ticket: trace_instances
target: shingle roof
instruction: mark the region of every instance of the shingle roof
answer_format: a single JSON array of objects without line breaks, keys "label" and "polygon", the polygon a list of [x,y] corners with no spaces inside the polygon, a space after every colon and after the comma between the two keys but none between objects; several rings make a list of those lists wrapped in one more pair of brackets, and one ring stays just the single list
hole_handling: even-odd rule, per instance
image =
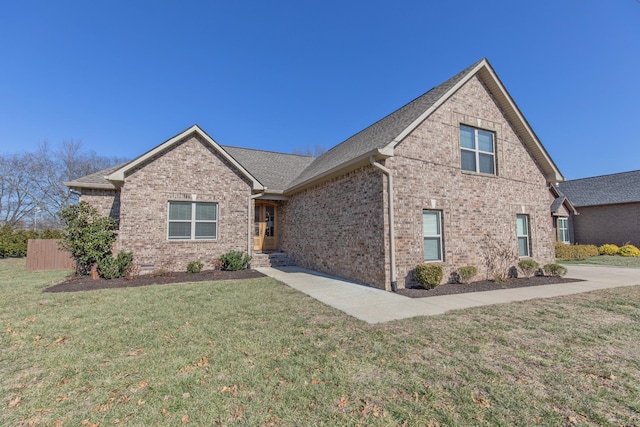
[{"label": "shingle roof", "polygon": [[640,202],[640,170],[620,173],[566,181],[559,183],[559,188],[569,199],[576,207],[614,204]]},{"label": "shingle roof", "polygon": [[94,173],[68,182],[64,182],[64,184],[70,187],[87,188],[112,189],[116,189],[116,187],[109,181],[105,178],[111,173],[127,164],[129,162],[125,162],[102,170]]},{"label": "shingle roof", "polygon": [[236,147],[226,146],[222,146],[223,149],[242,165],[264,186],[269,190],[284,191],[290,182],[294,179],[307,167],[312,163],[315,158],[308,156],[281,153]]},{"label": "shingle roof", "polygon": [[294,187],[304,182],[309,181],[338,166],[368,153],[376,149],[383,149],[432,106],[441,99],[443,95],[453,87],[485,59],[482,59],[438,86],[437,86],[387,116],[344,141],[317,158],[306,170],[292,182],[289,187]]}]

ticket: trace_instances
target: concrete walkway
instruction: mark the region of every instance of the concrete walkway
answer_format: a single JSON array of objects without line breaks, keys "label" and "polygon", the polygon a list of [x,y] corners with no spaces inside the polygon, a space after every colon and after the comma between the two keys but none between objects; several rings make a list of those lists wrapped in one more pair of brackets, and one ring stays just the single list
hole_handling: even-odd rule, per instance
[{"label": "concrete walkway", "polygon": [[585,280],[584,282],[577,282],[479,292],[414,299],[378,289],[365,286],[298,267],[260,268],[255,269],[266,275],[276,279],[322,302],[368,323],[372,324],[407,318],[442,314],[448,311],[473,307],[533,299],[554,297],[616,287],[640,285],[640,269],[594,266],[570,265],[567,277]]}]

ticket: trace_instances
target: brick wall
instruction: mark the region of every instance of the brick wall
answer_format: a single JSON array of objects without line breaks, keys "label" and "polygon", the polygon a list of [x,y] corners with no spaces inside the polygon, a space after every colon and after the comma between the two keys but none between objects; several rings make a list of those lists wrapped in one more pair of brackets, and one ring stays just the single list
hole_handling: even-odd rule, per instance
[{"label": "brick wall", "polygon": [[[177,271],[185,271],[189,261],[200,260],[208,268],[212,268],[212,261],[229,250],[247,251],[247,213],[248,199],[251,193],[251,185],[237,170],[197,137],[191,135],[130,173],[125,179],[120,198],[121,206],[120,225],[118,241],[119,249],[134,252],[134,262],[145,270],[150,270],[162,268]],[[169,241],[167,237],[168,201],[192,201],[204,202],[218,202],[218,236],[216,241]]]},{"label": "brick wall", "polygon": [[288,252],[297,265],[378,287],[383,288],[389,281],[385,268],[387,262],[384,250],[387,228],[384,222],[383,207],[384,187],[382,174],[371,166],[367,166],[302,191],[291,196],[289,200],[281,205],[280,216],[280,237],[281,249]]},{"label": "brick wall", "polygon": [[[501,246],[511,248],[517,255],[516,214],[525,213],[530,217],[532,257],[541,264],[553,261],[554,230],[551,224],[549,191],[542,174],[534,161],[508,123],[484,86],[477,78],[473,78],[395,148],[394,156],[386,161],[386,166],[394,171],[395,196],[396,250],[399,288],[413,283],[412,270],[423,258],[422,209],[436,209],[442,211],[443,226],[445,279],[457,268],[464,265],[474,265],[484,274],[483,243],[487,235]],[[460,123],[495,132],[497,176],[489,176],[463,172],[460,166],[459,127]]]},{"label": "brick wall", "polygon": [[118,219],[120,215],[120,192],[117,190],[84,189],[83,189],[82,189],[80,201],[84,201],[90,204],[97,209],[98,213],[103,216],[107,216]]},{"label": "brick wall", "polygon": [[640,203],[630,203],[628,204],[620,204],[585,207],[578,207],[579,216],[573,217],[574,230],[576,243],[601,245],[609,243],[620,246],[630,242],[636,246],[640,246]]}]

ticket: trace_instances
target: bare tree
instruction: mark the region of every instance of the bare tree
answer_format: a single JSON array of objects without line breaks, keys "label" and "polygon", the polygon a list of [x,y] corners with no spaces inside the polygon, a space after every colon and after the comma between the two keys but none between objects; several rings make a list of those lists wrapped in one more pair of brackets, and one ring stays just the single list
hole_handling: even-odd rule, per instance
[{"label": "bare tree", "polygon": [[0,223],[15,226],[29,218],[34,225],[36,220],[40,223],[54,226],[57,222],[57,213],[72,202],[72,195],[62,182],[73,180],[123,162],[123,158],[99,156],[93,151],[83,153],[81,140],[64,140],[59,148],[53,150],[47,141],[39,145],[37,151],[9,156],[0,156]]}]

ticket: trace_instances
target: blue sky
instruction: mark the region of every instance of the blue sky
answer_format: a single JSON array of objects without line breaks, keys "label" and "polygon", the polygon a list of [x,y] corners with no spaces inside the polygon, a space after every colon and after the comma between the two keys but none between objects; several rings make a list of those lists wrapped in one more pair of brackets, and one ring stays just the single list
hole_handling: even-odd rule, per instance
[{"label": "blue sky", "polygon": [[55,145],[66,139],[81,140],[84,148],[105,156],[136,157],[195,123],[221,144],[288,152],[318,145],[332,147],[480,59],[486,56],[565,177],[569,179],[640,169],[640,140],[638,133],[640,106],[640,4],[639,0],[443,1],[224,1],[0,1],[0,154],[30,151],[46,140]]}]

